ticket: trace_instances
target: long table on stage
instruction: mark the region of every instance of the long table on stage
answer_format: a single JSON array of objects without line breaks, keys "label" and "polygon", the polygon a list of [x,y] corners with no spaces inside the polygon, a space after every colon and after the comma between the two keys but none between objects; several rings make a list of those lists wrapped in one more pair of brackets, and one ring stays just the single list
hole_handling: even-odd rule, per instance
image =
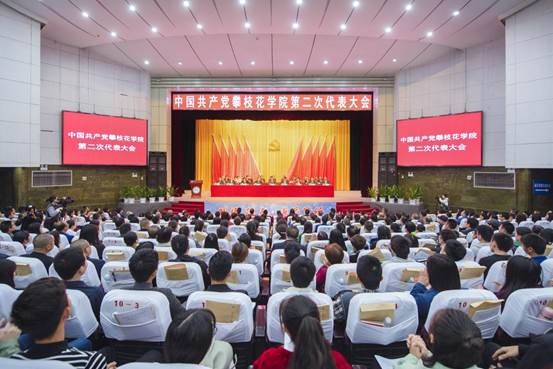
[{"label": "long table on stage", "polygon": [[334,187],[331,185],[296,185],[292,184],[288,185],[270,185],[266,184],[260,185],[219,185],[215,184],[211,186],[211,197],[334,197]]}]

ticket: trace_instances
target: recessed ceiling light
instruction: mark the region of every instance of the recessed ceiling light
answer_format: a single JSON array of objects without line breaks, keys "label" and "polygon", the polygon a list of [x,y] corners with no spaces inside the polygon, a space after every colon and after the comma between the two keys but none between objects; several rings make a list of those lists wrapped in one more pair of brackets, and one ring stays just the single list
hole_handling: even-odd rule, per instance
[{"label": "recessed ceiling light", "polygon": [[144,60],[144,64],[147,65],[151,64],[150,63],[149,60]]},{"label": "recessed ceiling light", "polygon": [[394,63],[398,62],[397,61],[397,59],[395,58],[391,61]]},{"label": "recessed ceiling light", "polygon": [[429,38],[433,36],[433,31],[429,31],[426,33],[426,37],[430,37]]},{"label": "recessed ceiling light", "polygon": [[115,37],[113,38],[117,37],[117,32],[113,31],[110,33],[111,37]]},{"label": "recessed ceiling light", "polygon": [[412,3],[408,3],[405,7],[405,10],[408,11],[412,10],[413,6],[413,5]]},{"label": "recessed ceiling light", "polygon": [[330,62],[328,60],[324,60],[323,63],[325,65],[326,65]]},{"label": "recessed ceiling light", "polygon": [[360,4],[360,2],[356,0],[357,1],[353,1],[353,4],[352,4],[354,8],[357,8]]},{"label": "recessed ceiling light", "polygon": [[362,64],[363,62],[363,60],[359,59],[357,62],[358,64]]},{"label": "recessed ceiling light", "polygon": [[180,67],[183,63],[180,61],[176,63],[179,65]]},{"label": "recessed ceiling light", "polygon": [[199,23],[196,25],[197,29],[201,30],[202,28],[203,30],[203,25]]},{"label": "recessed ceiling light", "polygon": [[292,28],[294,29],[298,29],[299,28],[299,24],[296,22],[292,24]]},{"label": "recessed ceiling light", "polygon": [[241,5],[245,5],[246,4],[246,0],[239,0],[239,4]]},{"label": "recessed ceiling light", "polygon": [[250,65],[253,65],[251,66],[255,65],[255,61],[253,59],[250,63]]},{"label": "recessed ceiling light", "polygon": [[456,11],[453,11],[452,15],[455,17],[459,15],[460,13],[460,11],[458,10],[454,10]]},{"label": "recessed ceiling light", "polygon": [[342,24],[341,23],[340,28],[342,31],[346,30],[347,26],[346,24]]},{"label": "recessed ceiling light", "polygon": [[218,65],[223,65],[223,62],[222,61],[218,61]]},{"label": "recessed ceiling light", "polygon": [[81,15],[85,18],[89,18],[89,16],[88,12],[84,11],[82,11]]},{"label": "recessed ceiling light", "polygon": [[186,0],[184,1],[183,2],[183,6],[187,8],[190,6],[190,2]]},{"label": "recessed ceiling light", "polygon": [[129,6],[129,10],[133,12],[135,12],[137,9],[135,5],[134,4],[130,4]]},{"label": "recessed ceiling light", "polygon": [[384,31],[386,32],[384,33],[391,33],[392,32],[392,28],[390,27],[386,27]]},{"label": "recessed ceiling light", "polygon": [[290,65],[294,65],[296,63],[292,60],[290,60],[289,63]]},{"label": "recessed ceiling light", "polygon": [[158,28],[154,26],[153,27],[152,25],[151,30],[153,33],[157,33],[158,32]]},{"label": "recessed ceiling light", "polygon": [[296,4],[298,5],[302,5],[303,1],[304,0],[296,0]]},{"label": "recessed ceiling light", "polygon": [[251,25],[250,22],[245,22],[244,25],[245,28],[248,29],[252,26]]}]

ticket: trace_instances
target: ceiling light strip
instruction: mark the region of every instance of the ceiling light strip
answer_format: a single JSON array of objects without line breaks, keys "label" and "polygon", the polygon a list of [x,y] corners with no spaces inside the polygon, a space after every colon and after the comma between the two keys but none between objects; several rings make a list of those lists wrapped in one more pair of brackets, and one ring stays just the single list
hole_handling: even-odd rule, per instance
[{"label": "ceiling light strip", "polygon": [[95,35],[82,28],[61,14],[51,7],[45,3],[43,2],[38,3],[45,7],[53,13],[71,25],[90,36],[95,38],[100,37],[98,34]]},{"label": "ceiling light strip", "polygon": [[357,36],[354,41],[349,51],[342,62],[339,66],[335,73],[336,76],[340,71],[346,62],[349,58],[355,47],[357,43],[360,38],[361,37]]},{"label": "ceiling light strip", "polygon": [[461,31],[467,27],[483,15],[489,10],[495,6],[501,0],[496,0],[485,9],[480,13],[472,19],[462,27],[453,33],[452,35],[456,34]]},{"label": "ceiling light strip", "polygon": [[[444,26],[454,18],[456,18],[453,16],[451,16],[443,22],[437,27],[434,30],[434,32],[439,30],[440,29]],[[468,0],[462,7],[458,9],[459,12],[467,6],[471,1],[472,0]]]},{"label": "ceiling light strip", "polygon": [[243,75],[242,71],[238,62],[234,48],[229,34],[228,33],[226,34],[231,50],[231,51],[233,55],[234,60],[237,66],[239,72],[241,76]]},{"label": "ceiling light strip", "polygon": [[101,0],[96,0],[97,3],[109,14],[118,22],[124,26],[125,28],[129,29],[129,26],[119,18],[104,5]]},{"label": "ceiling light strip", "polygon": [[207,67],[199,56],[197,52],[192,45],[188,37],[189,36],[184,35],[184,37],[197,59],[201,64],[209,75],[211,76],[212,74],[210,70]]},{"label": "ceiling light strip", "polygon": [[331,0],[327,0],[326,3],[319,25],[319,29],[321,27],[327,14],[327,13]]},{"label": "ceiling light strip", "polygon": [[166,18],[172,26],[176,28],[176,26],[170,18],[168,14],[165,11],[161,5],[158,0],[154,0],[155,5],[156,5],[161,12]]},{"label": "ceiling light strip", "polygon": [[392,44],[388,48],[382,56],[376,62],[365,74],[366,75],[367,75],[373,71],[376,67],[388,54],[395,45],[396,44],[398,40],[394,40]]},{"label": "ceiling light strip", "polygon": [[224,23],[222,19],[222,17],[220,13],[217,5],[215,0],[212,0],[212,3],[214,7],[216,12],[221,25],[224,25]]},{"label": "ceiling light strip", "polygon": [[314,47],[316,40],[317,35],[316,34],[313,36],[313,40],[311,46],[310,51],[308,55],[307,61],[305,65],[304,72],[303,70],[303,75],[305,75],[307,71],[311,58],[314,48]]},{"label": "ceiling light strip", "polygon": [[378,10],[376,14],[375,14],[370,22],[370,23],[374,22],[374,21],[378,16],[381,12],[386,4],[388,0],[384,0],[384,1]]},{"label": "ceiling light strip", "polygon": [[130,61],[139,69],[143,71],[145,71],[145,70],[140,64],[136,63],[134,59],[129,56],[124,50],[119,47],[116,43],[112,43],[113,46],[118,50]]},{"label": "ceiling light strip", "polygon": [[416,29],[426,21],[432,14],[445,0],[440,0],[438,4],[436,4],[430,12],[411,30],[415,30]]},{"label": "ceiling light strip", "polygon": [[427,45],[412,59],[401,68],[398,70],[401,71],[405,69],[417,59],[433,45],[430,43]]},{"label": "ceiling light strip", "polygon": [[174,67],[172,63],[169,62],[157,48],[152,42],[150,39],[145,39],[156,52],[164,61],[169,67],[175,71],[178,75],[182,77],[183,75]]}]

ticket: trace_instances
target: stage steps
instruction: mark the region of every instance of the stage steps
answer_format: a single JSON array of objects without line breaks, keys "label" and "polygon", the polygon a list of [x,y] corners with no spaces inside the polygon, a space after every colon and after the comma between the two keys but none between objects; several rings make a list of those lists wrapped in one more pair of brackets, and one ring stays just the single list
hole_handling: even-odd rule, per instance
[{"label": "stage steps", "polygon": [[165,208],[164,211],[172,210],[174,213],[178,213],[183,211],[187,211],[189,215],[190,214],[193,215],[196,211],[197,210],[203,213],[204,211],[204,202],[202,201],[180,201],[175,203],[174,203],[169,207]]},{"label": "stage steps", "polygon": [[371,213],[373,209],[368,205],[362,202],[337,202],[336,204],[336,208],[337,212],[347,212],[349,211],[356,212]]}]

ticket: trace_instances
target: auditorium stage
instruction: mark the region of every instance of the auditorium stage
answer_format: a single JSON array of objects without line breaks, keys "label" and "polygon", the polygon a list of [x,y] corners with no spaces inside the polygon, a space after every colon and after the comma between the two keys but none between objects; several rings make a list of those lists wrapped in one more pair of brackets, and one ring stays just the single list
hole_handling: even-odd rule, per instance
[{"label": "auditorium stage", "polygon": [[191,198],[191,194],[188,190],[182,197],[174,199],[176,202],[169,208],[175,211],[187,210],[189,212],[196,209],[203,211],[209,210],[213,212],[219,210],[224,209],[228,211],[239,207],[243,210],[253,208],[258,212],[263,209],[267,209],[269,212],[274,213],[279,210],[294,208],[301,210],[305,208],[314,209],[321,209],[326,213],[332,208],[342,211],[352,210],[355,211],[369,211],[368,199],[362,197],[360,191],[334,191],[334,197],[280,197],[276,198],[250,197],[212,197],[209,191],[204,192],[203,198]]}]

